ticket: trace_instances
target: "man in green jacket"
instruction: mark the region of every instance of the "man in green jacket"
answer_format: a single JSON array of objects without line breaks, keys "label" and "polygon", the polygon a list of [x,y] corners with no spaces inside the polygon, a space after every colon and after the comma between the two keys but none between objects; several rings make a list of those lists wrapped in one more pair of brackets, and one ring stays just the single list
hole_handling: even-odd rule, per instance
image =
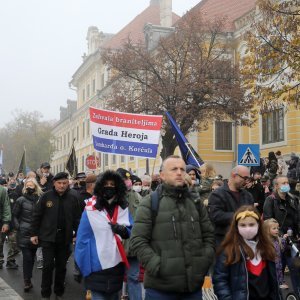
[{"label": "man in green jacket", "polygon": [[144,285],[146,289],[146,300],[155,299],[202,299],[202,284],[214,257],[214,231],[206,210],[200,201],[195,201],[185,183],[186,167],[184,161],[178,156],[170,156],[163,162],[161,171],[162,187],[159,197],[159,204],[157,212],[153,211],[151,196],[146,196],[142,201],[136,212],[135,223],[131,234],[130,245],[133,252],[137,254],[138,259],[145,269]]},{"label": "man in green jacket", "polygon": [[[0,213],[1,231],[2,234],[8,232],[9,230],[9,224],[11,221],[11,211],[10,202],[7,191],[3,186],[0,186]],[[1,260],[0,263],[0,270],[3,266],[3,260]]]}]

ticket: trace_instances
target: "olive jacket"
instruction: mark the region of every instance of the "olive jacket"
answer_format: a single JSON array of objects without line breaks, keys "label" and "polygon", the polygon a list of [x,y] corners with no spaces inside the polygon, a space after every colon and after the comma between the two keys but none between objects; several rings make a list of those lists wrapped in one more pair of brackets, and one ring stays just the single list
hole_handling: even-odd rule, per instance
[{"label": "olive jacket", "polygon": [[151,209],[151,199],[150,195],[143,198],[137,210],[130,240],[130,246],[132,251],[137,254],[138,259],[145,269],[145,274],[144,283],[145,287],[167,292],[175,292],[179,293],[194,292],[201,289],[205,277],[214,257],[214,231],[206,210],[202,203],[199,200],[197,208],[194,202],[197,202],[190,193],[187,187],[178,188],[163,183],[159,202],[159,206],[155,219],[153,217],[153,209]]}]

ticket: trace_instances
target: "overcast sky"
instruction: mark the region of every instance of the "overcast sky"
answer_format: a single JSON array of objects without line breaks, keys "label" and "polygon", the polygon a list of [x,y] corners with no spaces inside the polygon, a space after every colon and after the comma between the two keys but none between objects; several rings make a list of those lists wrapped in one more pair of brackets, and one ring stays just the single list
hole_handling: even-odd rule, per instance
[{"label": "overcast sky", "polygon": [[[0,128],[14,118],[11,113],[17,109],[25,111],[40,111],[46,119],[59,119],[59,106],[65,106],[67,99],[76,99],[75,93],[69,89],[68,84],[74,73],[81,63],[83,53],[87,52],[86,35],[89,26],[97,26],[101,32],[116,33],[149,5],[150,0],[17,0],[0,0]],[[173,0],[173,11],[181,16],[201,0]]]}]

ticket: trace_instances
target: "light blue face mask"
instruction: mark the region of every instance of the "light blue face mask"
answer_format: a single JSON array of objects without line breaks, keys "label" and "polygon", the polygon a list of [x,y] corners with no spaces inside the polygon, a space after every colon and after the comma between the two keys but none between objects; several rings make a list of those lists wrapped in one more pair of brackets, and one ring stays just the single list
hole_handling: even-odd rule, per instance
[{"label": "light blue face mask", "polygon": [[283,185],[280,187],[280,191],[284,193],[288,193],[290,191],[290,187],[287,183],[287,185]]}]

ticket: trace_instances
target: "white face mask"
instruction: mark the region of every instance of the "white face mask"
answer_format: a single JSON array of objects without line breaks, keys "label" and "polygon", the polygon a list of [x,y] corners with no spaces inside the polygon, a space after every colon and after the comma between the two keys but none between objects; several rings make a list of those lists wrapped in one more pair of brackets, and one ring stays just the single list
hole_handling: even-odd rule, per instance
[{"label": "white face mask", "polygon": [[150,190],[150,186],[142,186],[142,190],[145,191],[146,191]]},{"label": "white face mask", "polygon": [[142,187],[141,186],[137,186],[133,185],[132,188],[135,192],[140,193],[142,189]]},{"label": "white face mask", "polygon": [[254,225],[256,226],[248,226],[242,227],[238,226],[238,230],[240,235],[246,240],[250,240],[254,239],[258,232],[258,224]]}]

